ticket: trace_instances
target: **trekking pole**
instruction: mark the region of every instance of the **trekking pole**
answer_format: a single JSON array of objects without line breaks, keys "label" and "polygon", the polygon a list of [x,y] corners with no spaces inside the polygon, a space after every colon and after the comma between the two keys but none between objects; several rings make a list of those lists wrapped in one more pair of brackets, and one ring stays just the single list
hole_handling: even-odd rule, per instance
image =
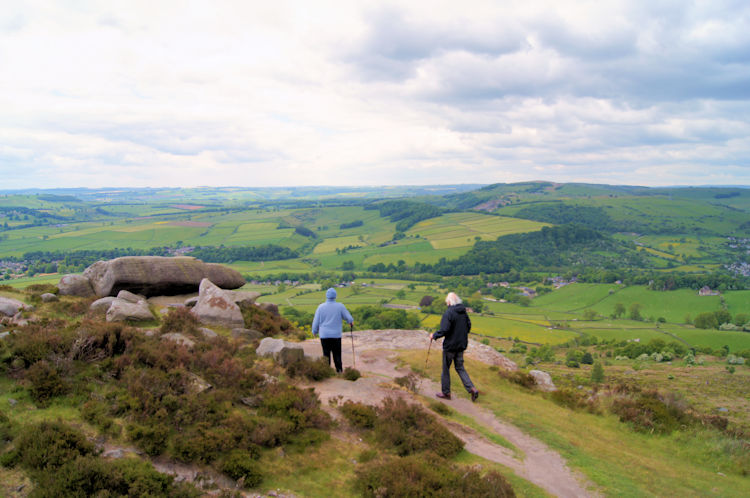
[{"label": "trekking pole", "polygon": [[433,340],[432,334],[430,334],[430,342],[428,348],[428,350],[425,362],[425,373],[428,365],[429,354]]},{"label": "trekking pole", "polygon": [[356,359],[354,347],[353,332],[353,323],[350,323],[350,333],[352,345],[353,365],[353,369],[356,365]]}]

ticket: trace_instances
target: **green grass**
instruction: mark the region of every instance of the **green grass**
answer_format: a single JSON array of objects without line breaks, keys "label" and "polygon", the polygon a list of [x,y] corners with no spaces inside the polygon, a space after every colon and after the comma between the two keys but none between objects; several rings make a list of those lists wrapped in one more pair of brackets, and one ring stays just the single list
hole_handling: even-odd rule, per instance
[{"label": "green grass", "polygon": [[[708,432],[695,437],[667,436],[656,436],[634,432],[611,415],[600,416],[561,408],[543,396],[526,391],[503,380],[485,365],[467,359],[467,368],[475,384],[483,391],[482,404],[503,420],[509,421],[531,435],[540,439],[562,455],[572,469],[585,475],[602,489],[603,494],[611,496],[743,496],[746,490],[746,477],[742,477],[728,459],[720,456]],[[414,368],[424,368],[423,361],[419,353],[405,353],[400,356]],[[436,381],[440,374],[440,363],[436,361],[428,366],[429,377]],[[725,473],[725,477],[717,477],[717,472]]]}]

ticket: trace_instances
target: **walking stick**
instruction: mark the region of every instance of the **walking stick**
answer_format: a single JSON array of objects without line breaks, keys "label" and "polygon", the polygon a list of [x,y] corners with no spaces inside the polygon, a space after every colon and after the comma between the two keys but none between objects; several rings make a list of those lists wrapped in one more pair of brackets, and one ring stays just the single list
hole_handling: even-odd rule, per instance
[{"label": "walking stick", "polygon": [[350,333],[352,345],[353,365],[353,369],[356,365],[356,359],[354,347],[353,334],[353,323],[350,323]]},{"label": "walking stick", "polygon": [[429,354],[433,340],[432,334],[430,334],[430,342],[428,348],[428,350],[425,363],[425,373],[428,365]]}]

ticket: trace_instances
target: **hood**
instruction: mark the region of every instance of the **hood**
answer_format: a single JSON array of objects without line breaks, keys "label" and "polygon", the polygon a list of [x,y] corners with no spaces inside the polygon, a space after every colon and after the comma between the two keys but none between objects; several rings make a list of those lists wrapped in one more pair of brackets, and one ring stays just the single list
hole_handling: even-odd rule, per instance
[{"label": "hood", "polygon": [[466,308],[464,304],[463,303],[459,303],[459,304],[449,307],[455,311],[455,312],[460,313],[466,313]]},{"label": "hood", "polygon": [[335,289],[333,288],[329,288],[326,293],[326,296],[327,300],[335,300],[337,296],[337,293]]}]

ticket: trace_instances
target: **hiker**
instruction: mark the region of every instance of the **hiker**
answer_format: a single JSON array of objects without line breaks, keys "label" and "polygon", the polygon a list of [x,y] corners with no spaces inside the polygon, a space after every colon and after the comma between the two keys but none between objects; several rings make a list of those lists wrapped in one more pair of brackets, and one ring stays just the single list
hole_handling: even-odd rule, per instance
[{"label": "hiker", "polygon": [[353,327],[353,320],[352,316],[343,304],[336,302],[337,293],[335,289],[329,288],[326,293],[326,302],[319,305],[315,313],[312,328],[313,337],[319,334],[323,351],[323,355],[329,359],[329,366],[331,362],[331,355],[333,355],[333,361],[337,372],[342,372],[341,348],[342,328],[342,318]]},{"label": "hiker", "polygon": [[453,292],[449,292],[446,297],[445,301],[448,308],[442,317],[439,330],[431,335],[431,339],[436,340],[444,336],[443,347],[443,357],[441,381],[441,393],[435,394],[438,398],[451,400],[450,379],[450,364],[455,361],[455,368],[465,388],[470,395],[472,402],[476,401],[480,392],[475,388],[469,376],[464,367],[463,354],[468,345],[468,334],[471,328],[471,322],[461,299]]}]

